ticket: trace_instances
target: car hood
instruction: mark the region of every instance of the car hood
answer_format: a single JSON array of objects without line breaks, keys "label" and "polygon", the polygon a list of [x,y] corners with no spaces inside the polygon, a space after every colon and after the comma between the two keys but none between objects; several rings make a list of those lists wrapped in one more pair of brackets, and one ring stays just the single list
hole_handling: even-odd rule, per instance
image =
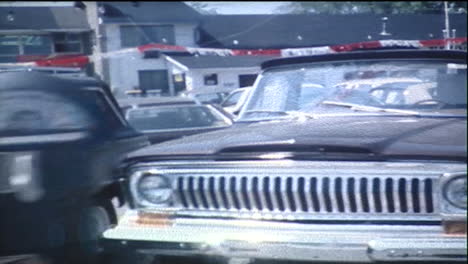
[{"label": "car hood", "polygon": [[297,120],[266,121],[251,123],[237,123],[229,128],[174,140],[144,148],[129,154],[130,159],[147,156],[190,155],[216,155],[224,152],[243,151],[269,152],[284,151],[290,147],[292,152],[298,146],[329,148],[336,150],[344,147],[348,152],[370,153],[374,155],[399,156],[441,157],[460,160],[466,159],[466,119],[458,118],[440,118],[380,116],[342,116],[340,117],[322,117],[315,119]]}]

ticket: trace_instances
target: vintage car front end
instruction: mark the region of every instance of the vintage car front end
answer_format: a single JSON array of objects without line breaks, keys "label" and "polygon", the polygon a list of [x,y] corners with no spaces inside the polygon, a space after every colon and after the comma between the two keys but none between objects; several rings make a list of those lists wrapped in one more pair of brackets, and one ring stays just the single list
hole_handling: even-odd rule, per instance
[{"label": "vintage car front end", "polygon": [[139,163],[130,168],[129,177],[126,185],[132,209],[127,211],[116,227],[106,231],[103,235],[106,248],[116,250],[129,247],[141,253],[153,255],[196,255],[219,256],[234,260],[272,259],[343,262],[416,261],[441,261],[445,263],[453,261],[466,261],[466,163],[413,161],[409,162],[297,161],[283,159],[259,161],[192,161]]}]

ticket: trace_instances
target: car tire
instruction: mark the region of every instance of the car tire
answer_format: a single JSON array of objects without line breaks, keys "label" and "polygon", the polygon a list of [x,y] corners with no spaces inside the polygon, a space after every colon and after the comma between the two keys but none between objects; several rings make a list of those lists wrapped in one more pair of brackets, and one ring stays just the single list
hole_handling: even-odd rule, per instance
[{"label": "car tire", "polygon": [[101,248],[99,244],[99,239],[104,231],[111,227],[112,223],[112,219],[116,217],[115,210],[110,200],[101,200],[97,201],[91,201],[76,207],[68,214],[65,225],[66,234],[65,255],[63,263],[72,264],[81,264],[85,263],[90,264],[94,264],[101,263]]},{"label": "car tire", "polygon": [[165,264],[157,257],[156,257],[139,253],[135,252],[123,252],[121,253],[105,253],[105,256],[103,256],[102,261],[103,264],[111,263],[114,264]]}]

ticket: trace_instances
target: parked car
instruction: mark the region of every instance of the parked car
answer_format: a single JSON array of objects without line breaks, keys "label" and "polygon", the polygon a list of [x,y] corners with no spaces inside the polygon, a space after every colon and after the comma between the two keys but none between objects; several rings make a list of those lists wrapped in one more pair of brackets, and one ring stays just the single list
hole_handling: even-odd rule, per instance
[{"label": "parked car", "polygon": [[0,72],[0,235],[0,256],[40,253],[48,255],[57,263],[93,263],[98,260],[98,236],[112,224],[117,222],[116,214],[112,199],[122,197],[118,184],[117,170],[126,153],[149,144],[147,137],[136,131],[127,123],[109,89],[104,83],[90,78],[65,77],[35,72]]},{"label": "parked car", "polygon": [[252,87],[243,87],[245,88],[240,88],[236,89],[229,94],[221,103],[220,105],[228,112],[236,116],[238,115],[242,107],[246,101],[250,91]]},{"label": "parked car", "polygon": [[[131,248],[144,256],[186,255],[220,256],[234,262],[245,263],[255,259],[298,260],[337,263],[436,261],[441,264],[467,260],[466,226],[467,200],[467,119],[466,52],[441,50],[379,50],[277,59],[262,63],[263,71],[237,121],[230,128],[184,138],[141,149],[128,155],[125,186],[130,207],[117,226],[103,233],[105,248],[116,251]],[[355,71],[384,72],[391,76],[413,77],[437,84],[430,99],[403,101],[397,104],[367,105],[347,102],[348,90],[337,85]],[[321,101],[311,98],[308,89],[319,89]]]},{"label": "parked car", "polygon": [[61,67],[50,67],[28,66],[0,66],[0,72],[38,72],[57,75],[63,76],[76,77],[87,77],[86,72],[79,68]]},{"label": "parked car", "polygon": [[147,135],[152,144],[174,139],[185,136],[212,131],[230,126],[232,121],[229,115],[221,109],[214,106],[200,103],[193,99],[181,97],[155,97],[153,98],[131,98],[118,100],[120,105],[128,122],[137,130]]},{"label": "parked car", "polygon": [[224,99],[232,90],[233,89],[220,88],[216,87],[214,88],[207,88],[199,89],[188,91],[181,93],[181,96],[194,98],[198,100],[203,103],[212,104],[220,104]]}]

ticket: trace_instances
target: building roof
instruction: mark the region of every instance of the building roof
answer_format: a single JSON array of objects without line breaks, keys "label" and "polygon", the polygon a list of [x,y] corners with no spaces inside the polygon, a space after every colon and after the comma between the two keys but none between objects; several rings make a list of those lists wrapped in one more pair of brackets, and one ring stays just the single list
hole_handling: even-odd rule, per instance
[{"label": "building roof", "polygon": [[197,23],[201,17],[201,14],[194,9],[183,2],[162,2],[158,1],[152,2],[135,2],[98,2],[99,5],[104,7],[105,13],[102,15],[103,23],[167,23],[172,23],[177,22],[181,23],[188,22]]},{"label": "building roof", "polygon": [[[383,30],[382,15],[370,14],[342,15],[308,14],[303,15],[291,14],[281,15],[204,15],[200,27],[200,37],[197,43],[202,47],[241,49],[270,48],[286,48],[323,46],[375,40],[392,39],[438,39],[443,38],[442,31],[445,26],[443,14],[411,14],[387,15],[386,32],[393,34],[389,36],[378,35]],[[457,30],[456,36],[466,36],[466,14],[450,14],[450,27]]]},{"label": "building roof", "polygon": [[[0,6],[0,30],[15,30],[20,31],[24,30],[28,31],[30,30],[61,31],[89,31],[90,27],[87,21],[86,13],[84,10],[70,6],[66,7],[14,7]],[[9,22],[8,17],[9,13],[13,15],[13,20]]]},{"label": "building roof", "polygon": [[256,67],[260,67],[262,62],[278,57],[266,56],[219,56],[205,55],[203,56],[171,56],[171,58],[190,69],[216,68],[233,68]]}]

